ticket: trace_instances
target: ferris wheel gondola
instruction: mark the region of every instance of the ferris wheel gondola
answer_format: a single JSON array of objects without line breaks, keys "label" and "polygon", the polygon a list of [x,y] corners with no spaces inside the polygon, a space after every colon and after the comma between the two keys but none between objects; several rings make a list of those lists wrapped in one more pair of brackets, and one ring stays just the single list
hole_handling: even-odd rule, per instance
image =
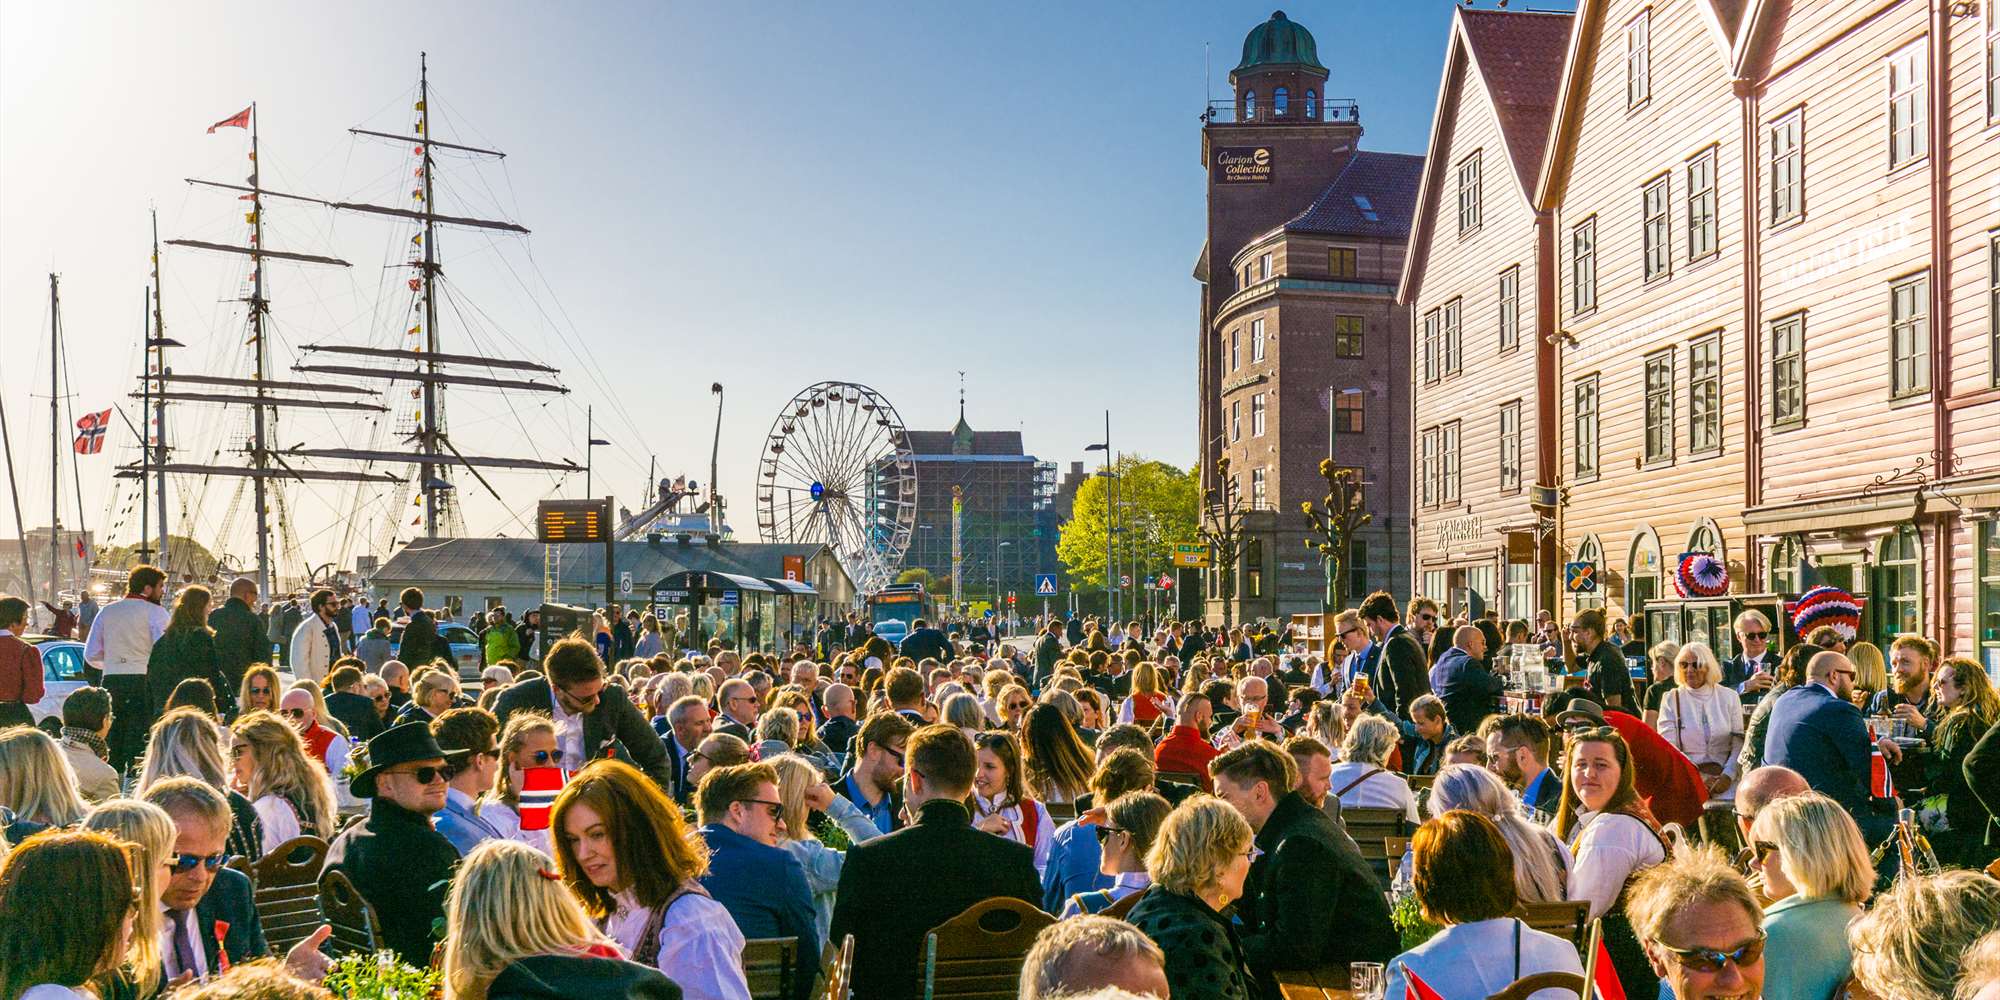
[{"label": "ferris wheel gondola", "polygon": [[771,428],[758,466],[757,505],[760,537],[767,542],[816,543],[831,546],[860,594],[872,594],[894,581],[915,528],[917,487],[915,466],[906,430],[892,405],[874,389],[854,383],[826,381],[802,390],[780,411]]}]

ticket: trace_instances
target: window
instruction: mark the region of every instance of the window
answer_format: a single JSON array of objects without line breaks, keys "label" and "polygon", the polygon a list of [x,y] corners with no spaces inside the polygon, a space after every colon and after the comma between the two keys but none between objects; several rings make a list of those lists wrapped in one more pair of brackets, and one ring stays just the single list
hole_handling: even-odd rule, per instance
[{"label": "window", "polygon": [[1240,366],[1240,329],[1230,331],[1229,338],[1229,370],[1234,373]]},{"label": "window", "polygon": [[1357,193],[1352,195],[1352,201],[1366,222],[1380,222],[1379,213],[1375,210],[1370,199],[1365,195]]},{"label": "window", "polygon": [[1288,88],[1282,87],[1276,87],[1273,93],[1273,112],[1276,117],[1285,117],[1289,107],[1289,99]]},{"label": "window", "polygon": [[1670,175],[1663,175],[1646,185],[1642,193],[1643,245],[1643,272],[1645,281],[1670,274],[1671,256],[1670,223]]},{"label": "window", "polygon": [[1263,508],[1266,504],[1266,468],[1259,467],[1251,470],[1252,489],[1251,494],[1251,503],[1254,508]]},{"label": "window", "polygon": [[1926,123],[1926,82],[1927,66],[1926,41],[1920,40],[1909,45],[1888,58],[1889,94],[1889,165],[1892,170],[1924,156],[1927,152]]},{"label": "window", "polygon": [[1710,148],[1687,162],[1686,169],[1687,194],[1686,199],[1687,258],[1690,262],[1707,257],[1717,252],[1717,150]]},{"label": "window", "polygon": [[1593,216],[1574,226],[1572,234],[1571,262],[1572,280],[1572,313],[1581,313],[1594,308],[1596,304],[1596,263],[1595,220]]},{"label": "window", "polygon": [[1461,299],[1455,298],[1443,305],[1440,321],[1440,342],[1441,352],[1439,364],[1442,375],[1455,375],[1461,371],[1461,350],[1460,323]]},{"label": "window", "polygon": [[1336,358],[1361,358],[1363,354],[1363,342],[1365,329],[1364,318],[1360,316],[1336,315],[1334,322],[1334,349]]},{"label": "window", "polygon": [[1438,484],[1437,480],[1438,468],[1438,447],[1439,433],[1436,427],[1424,429],[1420,434],[1419,489],[1421,506],[1432,507],[1437,506]]},{"label": "window", "polygon": [[1304,116],[1309,120],[1318,120],[1319,116],[1318,103],[1316,91],[1310,89],[1305,93]]},{"label": "window", "polygon": [[1635,536],[1628,558],[1628,570],[1626,576],[1625,609],[1632,615],[1640,614],[1646,602],[1660,596],[1662,555],[1658,535],[1649,527],[1645,527]]},{"label": "window", "polygon": [[1982,648],[1983,662],[1990,665],[1996,655],[2000,655],[2000,521],[1990,520],[1979,521],[1979,538],[1977,568],[1977,592],[1975,608],[1976,640]]},{"label": "window", "polygon": [[1230,409],[1231,441],[1240,440],[1242,435],[1241,418],[1241,405],[1240,401],[1232,401]]},{"label": "window", "polygon": [[1476,150],[1457,166],[1458,200],[1458,232],[1462,235],[1478,228],[1481,222],[1481,152]]},{"label": "window", "polygon": [[1253,363],[1265,361],[1266,353],[1265,319],[1259,318],[1251,321],[1250,332],[1252,359]]},{"label": "window", "polygon": [[1498,311],[1499,319],[1499,347],[1503,352],[1518,347],[1520,297],[1519,293],[1520,267],[1516,265],[1502,272],[1499,277]]},{"label": "window", "polygon": [[1501,493],[1518,494],[1522,487],[1522,401],[1516,400],[1502,405],[1499,416],[1500,460],[1499,478]]},{"label": "window", "polygon": [[1886,650],[1898,634],[1920,632],[1920,585],[1921,581],[1920,538],[1917,528],[1907,523],[1898,526],[1879,543],[1875,570],[1874,593],[1870,595],[1869,609],[1876,612],[1876,642]]},{"label": "window", "polygon": [[[2000,385],[2000,230],[1996,230],[1989,238],[1989,301],[1988,318],[1990,349],[1990,378],[1995,385]],[[2000,4],[2000,0],[1990,0],[1996,4]]]},{"label": "window", "polygon": [[1803,392],[1803,328],[1805,316],[1801,313],[1775,320],[1771,326],[1771,418],[1773,426],[1795,425],[1804,422]]},{"label": "window", "polygon": [[1649,356],[1645,359],[1644,376],[1644,460],[1649,463],[1672,460],[1674,453],[1674,350],[1668,349]]},{"label": "window", "polygon": [[1573,425],[1574,474],[1577,479],[1594,479],[1598,473],[1598,399],[1599,375],[1593,374],[1578,379],[1574,384],[1572,413]]},{"label": "window", "polygon": [[1930,389],[1930,374],[1928,368],[1928,274],[1920,274],[1892,284],[1891,294],[1892,396],[1902,396],[1922,393]]},{"label": "window", "polygon": [[1252,437],[1262,436],[1265,432],[1266,424],[1266,401],[1267,397],[1265,393],[1257,393],[1252,395],[1251,416]]},{"label": "window", "polygon": [[1502,613],[1505,618],[1529,620],[1534,617],[1535,568],[1533,564],[1521,563],[1508,563],[1505,570],[1505,593]]},{"label": "window", "polygon": [[1348,595],[1364,595],[1370,592],[1367,581],[1368,569],[1368,554],[1366,541],[1354,540],[1349,543],[1349,556],[1348,560],[1349,582],[1347,590]]},{"label": "window", "polygon": [[1768,579],[1771,592],[1782,595],[1795,595],[1801,593],[1800,564],[1804,556],[1804,547],[1799,535],[1785,535],[1779,537],[1773,544],[1768,562]]},{"label": "window", "polygon": [[1685,552],[1709,554],[1725,562],[1727,555],[1720,530],[1713,520],[1702,517],[1691,532]]},{"label": "window", "polygon": [[1260,255],[1257,262],[1257,276],[1259,281],[1269,280],[1273,271],[1273,254],[1267,252]]},{"label": "window", "polygon": [[1775,224],[1797,217],[1803,209],[1803,108],[1799,108],[1779,119],[1771,126],[1769,140],[1770,174],[1770,222]]},{"label": "window", "polygon": [[1257,115],[1257,96],[1255,90],[1247,90],[1244,94],[1243,104],[1245,120],[1254,120]]},{"label": "window", "polygon": [[1625,26],[1626,57],[1625,61],[1626,79],[1626,97],[1628,109],[1644,103],[1650,98],[1650,8],[1642,12]]},{"label": "window", "polygon": [[1697,339],[1689,347],[1689,393],[1688,397],[1689,451],[1696,454],[1721,450],[1721,406],[1721,334],[1717,332]]},{"label": "window", "polygon": [[1440,500],[1442,504],[1456,504],[1460,497],[1460,464],[1459,459],[1460,421],[1451,421],[1440,428],[1439,448],[1440,480]]},{"label": "window", "polygon": [[[1985,43],[1984,47],[1986,111],[1989,122],[2000,121],[2000,0],[1986,0],[1984,19],[1985,23]],[[1996,634],[1993,638],[2000,641],[2000,634]]]},{"label": "window", "polygon": [[1245,544],[1243,557],[1244,563],[1245,591],[1242,596],[1246,598],[1261,598],[1263,594],[1262,582],[1263,574],[1263,541],[1258,538],[1251,538]]},{"label": "window", "polygon": [[1335,392],[1334,426],[1337,433],[1348,434],[1356,434],[1364,432],[1364,398],[1362,392]]},{"label": "window", "polygon": [[1437,381],[1439,377],[1440,325],[1440,311],[1435,309],[1424,314],[1421,349],[1424,382],[1428,383]]},{"label": "window", "polygon": [[1329,276],[1335,278],[1353,278],[1358,276],[1358,266],[1357,249],[1349,247],[1335,247],[1328,250]]}]

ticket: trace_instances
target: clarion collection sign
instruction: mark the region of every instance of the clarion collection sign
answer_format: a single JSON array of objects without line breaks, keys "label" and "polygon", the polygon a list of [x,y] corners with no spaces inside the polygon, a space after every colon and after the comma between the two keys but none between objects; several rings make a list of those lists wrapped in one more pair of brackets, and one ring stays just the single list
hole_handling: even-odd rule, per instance
[{"label": "clarion collection sign", "polygon": [[1215,149],[1212,165],[1213,181],[1220,184],[1249,183],[1269,183],[1272,175],[1272,156],[1269,147],[1219,147]]}]

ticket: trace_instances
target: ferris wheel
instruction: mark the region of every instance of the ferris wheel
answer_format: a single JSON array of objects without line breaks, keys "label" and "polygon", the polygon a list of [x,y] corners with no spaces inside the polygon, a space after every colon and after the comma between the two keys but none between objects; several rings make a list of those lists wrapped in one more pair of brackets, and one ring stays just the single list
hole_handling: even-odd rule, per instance
[{"label": "ferris wheel", "polygon": [[820,543],[833,549],[861,595],[872,594],[894,581],[916,526],[917,474],[905,429],[892,405],[874,389],[854,383],[827,381],[814,384],[797,394],[775,418],[760,459],[757,491],[759,534],[765,542]]}]

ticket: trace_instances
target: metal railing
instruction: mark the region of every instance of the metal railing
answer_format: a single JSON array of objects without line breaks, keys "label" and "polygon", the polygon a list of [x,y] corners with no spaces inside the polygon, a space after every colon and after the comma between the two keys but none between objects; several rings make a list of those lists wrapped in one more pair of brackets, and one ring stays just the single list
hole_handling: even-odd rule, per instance
[{"label": "metal railing", "polygon": [[1326,122],[1359,123],[1359,106],[1354,100],[1329,98],[1312,100],[1289,98],[1282,106],[1273,104],[1269,96],[1260,94],[1253,108],[1239,98],[1210,101],[1201,118],[1208,124],[1276,124],[1298,122]]}]

